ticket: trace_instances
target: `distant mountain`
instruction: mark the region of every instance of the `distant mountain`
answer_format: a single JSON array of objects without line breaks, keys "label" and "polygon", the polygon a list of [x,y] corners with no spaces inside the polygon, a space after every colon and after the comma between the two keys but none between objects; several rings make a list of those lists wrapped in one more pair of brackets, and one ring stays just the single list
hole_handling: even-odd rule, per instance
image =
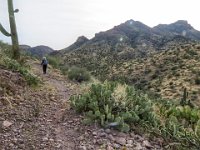
[{"label": "distant mountain", "polygon": [[41,46],[32,47],[25,45],[20,45],[20,48],[25,51],[25,52],[37,57],[42,58],[44,56],[49,55],[47,54],[51,53],[55,51],[51,48],[50,47],[41,45]]},{"label": "distant mountain", "polygon": [[127,21],[109,30],[95,34],[95,37],[89,40],[83,36],[79,37],[75,43],[68,47],[62,50],[62,53],[67,53],[70,51],[81,51],[84,49],[90,51],[118,51],[120,52],[129,49],[131,52],[132,58],[139,57],[143,57],[148,55],[155,51],[164,50],[179,44],[180,43],[186,43],[190,41],[196,40],[200,40],[200,32],[194,29],[187,21],[181,20],[171,24],[166,24],[159,25],[153,28],[149,27],[141,22],[132,20]]}]

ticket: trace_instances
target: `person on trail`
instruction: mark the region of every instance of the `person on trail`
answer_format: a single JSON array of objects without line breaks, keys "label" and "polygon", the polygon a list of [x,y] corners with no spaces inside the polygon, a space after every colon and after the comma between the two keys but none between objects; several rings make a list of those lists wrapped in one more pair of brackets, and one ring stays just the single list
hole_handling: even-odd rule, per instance
[{"label": "person on trail", "polygon": [[47,57],[43,57],[41,64],[43,68],[43,74],[47,74],[46,73],[48,62],[46,58]]}]

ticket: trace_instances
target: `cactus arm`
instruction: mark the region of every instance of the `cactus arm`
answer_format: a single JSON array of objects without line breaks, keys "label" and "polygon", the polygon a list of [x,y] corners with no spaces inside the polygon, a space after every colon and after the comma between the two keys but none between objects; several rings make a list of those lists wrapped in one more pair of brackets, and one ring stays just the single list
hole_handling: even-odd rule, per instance
[{"label": "cactus arm", "polygon": [[4,27],[3,27],[1,23],[0,24],[0,30],[2,33],[3,34],[6,36],[11,36],[11,34],[6,31]]}]

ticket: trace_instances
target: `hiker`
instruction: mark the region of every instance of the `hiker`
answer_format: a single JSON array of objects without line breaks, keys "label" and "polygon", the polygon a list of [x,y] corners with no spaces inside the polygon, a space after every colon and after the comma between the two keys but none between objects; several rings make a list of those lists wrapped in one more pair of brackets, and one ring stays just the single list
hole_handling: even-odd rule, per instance
[{"label": "hiker", "polygon": [[47,74],[46,73],[48,62],[46,58],[47,57],[43,57],[41,64],[43,68],[43,74]]}]

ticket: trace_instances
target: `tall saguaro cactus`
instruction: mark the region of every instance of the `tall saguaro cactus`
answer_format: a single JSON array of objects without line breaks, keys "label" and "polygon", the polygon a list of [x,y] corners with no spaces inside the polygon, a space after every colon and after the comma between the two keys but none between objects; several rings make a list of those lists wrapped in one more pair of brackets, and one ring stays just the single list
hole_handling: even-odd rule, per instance
[{"label": "tall saguaro cactus", "polygon": [[13,0],[7,0],[8,6],[9,19],[10,25],[10,33],[6,31],[6,30],[1,24],[0,22],[0,31],[6,36],[10,36],[12,41],[12,44],[13,56],[15,59],[19,59],[20,57],[19,45],[18,40],[17,30],[16,28],[15,17],[14,13],[19,11],[17,10],[19,9],[14,10],[13,7]]}]

